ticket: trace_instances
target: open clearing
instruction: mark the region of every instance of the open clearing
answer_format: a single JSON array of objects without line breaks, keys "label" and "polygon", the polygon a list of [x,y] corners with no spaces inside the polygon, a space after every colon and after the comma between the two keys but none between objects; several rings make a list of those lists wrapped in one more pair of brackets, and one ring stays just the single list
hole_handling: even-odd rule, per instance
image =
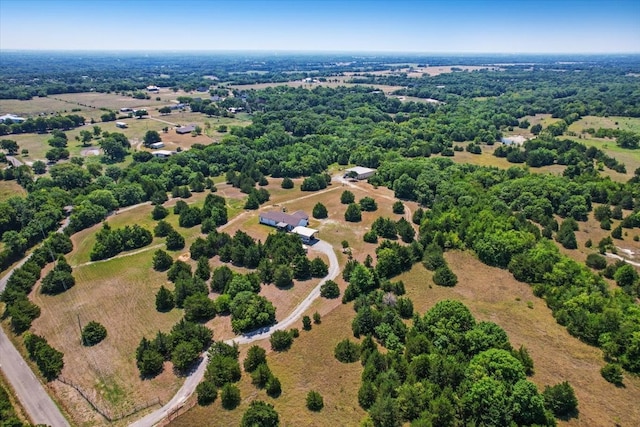
[{"label": "open clearing", "polygon": [[11,197],[18,196],[22,197],[27,194],[25,190],[14,180],[10,181],[6,181],[2,180],[0,183],[0,201],[4,201]]}]

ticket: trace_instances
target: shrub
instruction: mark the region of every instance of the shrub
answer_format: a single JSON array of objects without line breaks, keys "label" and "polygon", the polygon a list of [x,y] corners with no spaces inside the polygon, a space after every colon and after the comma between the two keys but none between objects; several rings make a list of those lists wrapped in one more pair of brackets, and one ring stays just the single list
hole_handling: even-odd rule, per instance
[{"label": "shrub", "polygon": [[198,384],[196,388],[197,397],[197,401],[200,406],[206,406],[214,402],[217,397],[217,389],[214,384],[206,380]]},{"label": "shrub", "polygon": [[323,397],[317,392],[312,390],[308,394],[306,400],[306,405],[309,410],[314,411],[320,411],[324,406]]},{"label": "shrub", "polygon": [[273,398],[276,398],[280,396],[281,392],[281,384],[278,378],[273,375],[271,375],[268,380],[266,384],[266,391],[269,396]]},{"label": "shrub", "polygon": [[272,350],[277,351],[285,351],[287,350],[292,346],[293,338],[292,334],[287,331],[277,330],[272,334],[270,338],[270,342]]},{"label": "shrub", "polygon": [[168,234],[166,238],[166,244],[167,250],[182,250],[185,246],[185,241],[184,237],[174,230],[171,230]]},{"label": "shrub", "polygon": [[360,222],[362,219],[361,210],[360,206],[354,203],[350,203],[352,204],[349,204],[345,213],[345,220],[349,222]]},{"label": "shrub", "polygon": [[619,365],[610,363],[602,367],[600,372],[603,378],[607,381],[617,386],[623,386],[623,375],[621,367]]},{"label": "shrub", "polygon": [[168,211],[164,206],[160,205],[155,205],[154,209],[152,211],[152,218],[155,220],[161,220],[168,216],[169,212]]},{"label": "shrub", "polygon": [[106,338],[107,334],[107,331],[105,327],[99,323],[94,321],[90,321],[82,330],[81,336],[83,345],[88,346],[92,346],[97,344]]},{"label": "shrub", "polygon": [[364,211],[376,211],[378,207],[376,201],[372,198],[367,196],[367,197],[362,198],[359,202],[360,208]]},{"label": "shrub", "polygon": [[372,243],[374,244],[378,242],[378,238],[377,233],[373,230],[369,230],[371,231],[366,232],[363,237],[363,240],[368,243]]},{"label": "shrub", "polygon": [[264,388],[272,374],[266,362],[261,364],[255,369],[251,375],[252,379],[252,383],[259,388]]},{"label": "shrub", "polygon": [[284,189],[291,189],[294,187],[294,183],[293,182],[290,178],[286,177],[282,180],[281,187]]},{"label": "shrub", "polygon": [[169,223],[163,220],[160,220],[156,225],[154,229],[154,236],[157,237],[166,237],[173,228]]},{"label": "shrub", "polygon": [[347,204],[347,205],[355,202],[355,196],[351,191],[347,190],[345,190],[341,195],[341,203],[343,204]]},{"label": "shrub", "polygon": [[231,410],[236,408],[240,404],[241,398],[240,391],[238,387],[232,384],[228,383],[222,387],[221,398],[221,403],[224,409]]},{"label": "shrub", "polygon": [[436,285],[443,286],[452,287],[456,285],[458,280],[457,277],[450,269],[446,264],[445,266],[439,267],[435,272],[433,276],[433,280]]},{"label": "shrub", "polygon": [[320,324],[321,322],[321,318],[320,314],[316,311],[313,315],[313,320],[314,324]]},{"label": "shrub", "polygon": [[328,214],[327,208],[321,203],[319,201],[314,207],[312,213],[313,217],[317,219],[322,219],[327,218]]},{"label": "shrub", "polygon": [[348,339],[344,339],[337,344],[334,350],[334,355],[337,360],[343,363],[352,363],[358,361],[360,357],[360,346],[356,343],[353,342]]},{"label": "shrub", "polygon": [[601,255],[594,253],[592,253],[587,256],[586,263],[586,265],[594,269],[599,270],[606,268],[607,264],[606,258]]},{"label": "shrub", "polygon": [[320,295],[325,298],[330,299],[334,299],[340,297],[340,290],[338,284],[332,280],[328,280],[321,286],[320,291]]},{"label": "shrub", "polygon": [[311,261],[310,268],[310,272],[312,277],[318,278],[325,277],[328,273],[328,266],[321,258],[317,257]]},{"label": "shrub", "polygon": [[578,403],[573,389],[567,381],[553,386],[546,386],[543,395],[545,403],[545,407],[550,410],[557,417],[569,417],[575,415]]},{"label": "shrub", "polygon": [[405,208],[403,203],[399,201],[394,202],[394,203],[392,207],[393,213],[398,214],[404,214],[405,212]]},{"label": "shrub", "polygon": [[312,326],[311,319],[310,317],[305,315],[302,320],[303,324],[303,329],[307,331],[311,330]]},{"label": "shrub", "polygon": [[251,402],[249,407],[242,417],[240,427],[253,427],[257,426],[264,427],[277,427],[279,424],[279,416],[272,405],[260,400],[255,400]]},{"label": "shrub", "polygon": [[252,372],[261,364],[266,363],[266,352],[263,348],[256,345],[254,345],[248,349],[247,355],[243,363],[244,369],[247,372]]},{"label": "shrub", "polygon": [[173,309],[175,305],[174,297],[172,292],[162,285],[157,294],[156,295],[156,307],[157,311],[162,312],[167,312]]},{"label": "shrub", "polygon": [[166,271],[171,267],[173,263],[173,258],[163,250],[159,249],[155,251],[153,258],[153,269],[157,271]]}]

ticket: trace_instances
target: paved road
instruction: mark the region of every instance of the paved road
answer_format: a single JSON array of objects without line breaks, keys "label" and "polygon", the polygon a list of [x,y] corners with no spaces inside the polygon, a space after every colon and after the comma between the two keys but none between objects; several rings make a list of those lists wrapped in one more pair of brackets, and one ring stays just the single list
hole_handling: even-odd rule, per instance
[{"label": "paved road", "polygon": [[46,391],[7,336],[2,328],[0,328],[0,352],[1,368],[27,413],[35,424],[45,424],[54,427],[65,427],[70,425],[63,416]]},{"label": "paved road", "polygon": [[[241,344],[247,344],[267,338],[275,331],[289,328],[295,322],[299,320],[302,315],[320,295],[320,287],[328,280],[333,279],[339,275],[339,266],[337,258],[331,245],[323,241],[319,241],[312,246],[313,250],[317,250],[327,255],[329,259],[329,272],[299,305],[284,319],[278,323],[270,327],[260,329],[256,333],[248,334],[232,339],[225,341],[230,344],[236,343]],[[203,377],[206,369],[207,361],[207,356],[205,353],[196,369],[189,374],[183,385],[172,399],[161,408],[130,425],[132,427],[149,427],[158,423],[164,419],[183,404],[189,396],[194,393],[196,387]]]},{"label": "paved road", "polygon": [[[65,427],[69,424],[42,385],[7,336],[2,328],[0,328],[0,366],[19,400],[30,417],[35,424],[45,424],[54,427]],[[30,258],[31,253],[18,263],[0,279],[0,293],[5,289],[7,282],[13,271],[21,266]],[[67,217],[57,232],[63,232],[70,222]]]}]

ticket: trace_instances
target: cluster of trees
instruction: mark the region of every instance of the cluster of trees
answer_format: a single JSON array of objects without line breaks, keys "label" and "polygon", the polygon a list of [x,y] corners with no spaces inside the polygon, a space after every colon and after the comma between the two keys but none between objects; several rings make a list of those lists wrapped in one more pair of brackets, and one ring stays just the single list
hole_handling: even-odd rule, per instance
[{"label": "cluster of trees", "polygon": [[415,231],[412,225],[403,218],[397,221],[394,221],[388,218],[378,217],[372,224],[370,231],[364,234],[364,241],[370,243],[377,243],[378,237],[395,240],[400,236],[403,242],[410,243],[414,241],[415,235]]},{"label": "cluster of trees", "polygon": [[58,233],[53,233],[45,241],[20,268],[15,269],[8,279],[6,287],[0,296],[0,300],[6,304],[6,314],[11,317],[11,326],[14,332],[19,334],[29,329],[33,320],[40,316],[40,308],[28,299],[28,295],[41,275],[41,269],[50,262],[72,250],[73,246],[68,236]]},{"label": "cluster of trees", "polygon": [[594,168],[601,170],[605,166],[620,173],[626,173],[626,168],[624,164],[620,163],[614,158],[607,155],[601,150],[593,146],[588,148],[583,144],[568,139],[560,140],[547,133],[524,143],[523,149],[515,145],[499,145],[494,152],[495,157],[505,157],[510,163],[525,163],[531,167],[541,167],[556,164],[568,166],[563,173],[566,176],[572,177],[583,174],[594,174]]},{"label": "cluster of trees", "polygon": [[198,403],[203,406],[212,403],[217,397],[218,389],[222,389],[221,403],[225,409],[230,410],[238,406],[240,402],[240,390],[233,384],[240,380],[241,376],[241,369],[238,360],[239,352],[237,345],[229,345],[223,342],[218,341],[213,344],[209,350],[209,358],[203,381],[197,386],[196,390],[198,397]]},{"label": "cluster of trees", "polygon": [[304,180],[300,188],[303,191],[316,191],[321,190],[327,188],[327,186],[331,184],[331,176],[327,174],[314,174],[304,179]]},{"label": "cluster of trees", "polygon": [[[557,239],[566,245],[573,246],[572,235],[576,222],[585,221],[594,201],[632,209],[637,206],[637,196],[631,184],[621,184],[589,174],[580,175],[580,183],[569,178],[548,175],[530,174],[521,169],[501,170],[464,165],[455,165],[445,159],[435,159],[422,162],[391,162],[383,165],[374,178],[394,189],[398,193],[405,193],[407,183],[415,184],[411,196],[432,209],[422,213],[419,242],[426,248],[434,242],[441,248],[473,249],[483,263],[509,269],[517,279],[533,284],[537,295],[544,297],[559,323],[566,326],[570,333],[591,344],[602,347],[607,359],[620,363],[626,370],[638,372],[638,313],[627,308],[633,306],[633,299],[627,293],[610,289],[601,277],[594,274],[586,267],[560,254],[551,240],[555,231],[559,231]],[[618,278],[626,285],[622,289],[634,293],[636,280],[619,272]],[[568,218],[560,231],[554,215]],[[636,222],[629,220],[627,226]]]},{"label": "cluster of trees", "polygon": [[[533,364],[525,349],[513,350],[503,329],[491,322],[476,322],[467,308],[459,302],[446,300],[438,303],[423,316],[415,315],[413,327],[405,327],[403,335],[391,341],[376,337],[379,343],[388,348],[384,354],[379,350],[373,334],[380,326],[369,332],[360,345],[347,340],[339,343],[334,351],[337,359],[344,363],[360,361],[364,367],[361,386],[358,393],[359,404],[366,409],[373,425],[399,425],[405,422],[421,422],[430,425],[468,424],[531,425],[555,425],[554,417],[573,416],[578,408],[572,388],[566,383],[547,388],[542,395],[526,376],[532,373]],[[378,312],[379,303],[369,310]]]},{"label": "cluster of trees", "polygon": [[170,360],[178,371],[185,372],[199,358],[202,351],[211,345],[212,339],[212,331],[204,326],[183,319],[176,323],[168,334],[159,331],[154,339],[150,340],[143,337],[136,351],[136,361],[141,377],[150,378],[162,372],[165,360]]},{"label": "cluster of trees", "polygon": [[59,189],[32,191],[25,197],[13,196],[4,201],[0,202],[0,236],[3,243],[3,248],[0,252],[0,271],[4,270],[17,260],[23,256],[27,249],[42,241],[45,236],[58,228],[59,222],[64,216],[63,207],[71,202],[71,197],[66,192]]},{"label": "cluster of trees", "polygon": [[75,280],[72,274],[72,269],[63,256],[59,256],[53,269],[43,278],[40,289],[41,293],[53,295],[64,292],[75,285]]},{"label": "cluster of trees", "polygon": [[24,344],[30,359],[36,363],[42,375],[49,381],[50,381],[58,377],[64,366],[63,353],[50,346],[45,338],[35,334],[27,333],[24,337]]},{"label": "cluster of trees", "polygon": [[616,138],[616,144],[622,148],[633,149],[637,149],[640,144],[640,135],[633,132],[610,128],[600,128],[596,130],[592,128],[588,128],[583,131],[598,138]]},{"label": "cluster of trees", "polygon": [[13,122],[9,119],[0,123],[0,136],[3,135],[29,133],[45,133],[51,130],[70,130],[85,124],[85,118],[79,115],[71,114],[72,115],[39,116],[35,118],[29,118],[22,122]]},{"label": "cluster of trees", "polygon": [[96,233],[96,241],[90,253],[90,259],[93,261],[100,260],[112,257],[121,252],[143,247],[150,244],[154,240],[150,231],[136,224],[117,229],[113,229],[105,222],[101,230]]}]

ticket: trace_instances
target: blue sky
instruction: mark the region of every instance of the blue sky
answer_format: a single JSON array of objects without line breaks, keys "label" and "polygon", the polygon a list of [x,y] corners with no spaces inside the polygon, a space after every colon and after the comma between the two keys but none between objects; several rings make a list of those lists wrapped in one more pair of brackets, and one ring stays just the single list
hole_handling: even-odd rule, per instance
[{"label": "blue sky", "polygon": [[362,0],[232,1],[218,0],[185,1],[169,0],[142,1],[62,0],[0,0],[0,49],[75,50],[202,50],[339,51],[455,53],[640,53],[640,0],[486,0],[420,0],[408,1]]}]

